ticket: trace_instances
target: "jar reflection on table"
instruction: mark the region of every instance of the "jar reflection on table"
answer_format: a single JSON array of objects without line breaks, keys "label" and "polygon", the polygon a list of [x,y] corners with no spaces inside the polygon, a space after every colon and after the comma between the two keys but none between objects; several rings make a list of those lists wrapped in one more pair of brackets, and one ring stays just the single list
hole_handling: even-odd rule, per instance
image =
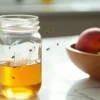
[{"label": "jar reflection on table", "polygon": [[[40,100],[40,99],[37,95],[31,98],[25,99],[26,100]],[[0,100],[10,100],[12,99],[3,98],[5,97],[0,97]],[[14,99],[13,98],[13,100],[14,100]]]},{"label": "jar reflection on table", "polygon": [[38,18],[37,16],[25,15],[5,15],[0,17],[0,23],[1,27],[0,34],[0,56],[1,54],[0,63],[0,69],[1,73],[0,77],[2,88],[2,95],[7,98],[13,98],[18,99],[29,98],[36,95],[40,88],[41,84],[41,36],[38,31],[39,29],[39,23]]}]

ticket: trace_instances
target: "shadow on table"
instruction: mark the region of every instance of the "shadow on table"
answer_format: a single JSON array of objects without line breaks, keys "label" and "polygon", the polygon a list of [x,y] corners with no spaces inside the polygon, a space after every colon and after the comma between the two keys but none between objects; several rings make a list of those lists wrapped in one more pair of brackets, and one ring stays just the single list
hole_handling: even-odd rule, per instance
[{"label": "shadow on table", "polygon": [[73,85],[72,86],[67,93],[67,95],[66,100],[81,100],[79,99],[86,100],[97,100],[97,98],[100,98],[100,83],[91,79],[92,78],[85,78],[87,79],[83,79],[79,81],[78,81]]},{"label": "shadow on table", "polygon": [[[35,96],[35,97],[27,99],[24,100],[39,100],[41,99],[37,96]],[[8,99],[1,97],[0,96],[0,100],[15,100],[13,99]],[[20,100],[22,100],[21,98]]]}]

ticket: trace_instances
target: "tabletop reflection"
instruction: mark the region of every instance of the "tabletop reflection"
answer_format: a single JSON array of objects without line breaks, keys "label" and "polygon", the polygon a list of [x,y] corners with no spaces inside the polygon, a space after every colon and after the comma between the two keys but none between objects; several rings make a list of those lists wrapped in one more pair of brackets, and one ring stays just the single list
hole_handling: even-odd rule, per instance
[{"label": "tabletop reflection", "polygon": [[[24,100],[40,100],[40,98],[36,95],[37,96],[27,99]],[[0,97],[0,100],[15,100],[13,99],[9,99],[2,97]]]}]

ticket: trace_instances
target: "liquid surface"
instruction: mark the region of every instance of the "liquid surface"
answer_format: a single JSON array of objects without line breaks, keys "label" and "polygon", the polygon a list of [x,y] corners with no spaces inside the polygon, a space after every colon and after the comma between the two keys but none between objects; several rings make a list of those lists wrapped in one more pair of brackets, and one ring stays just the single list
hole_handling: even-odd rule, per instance
[{"label": "liquid surface", "polygon": [[[14,63],[12,61],[8,61],[7,64],[8,65],[0,65],[1,75],[0,75],[1,77],[0,78],[2,86],[2,95],[8,98],[12,98],[21,99],[31,97],[35,95],[39,90],[41,85],[41,63],[34,64],[30,65],[14,66],[10,66],[10,64]],[[19,65],[18,61],[16,65]]]}]

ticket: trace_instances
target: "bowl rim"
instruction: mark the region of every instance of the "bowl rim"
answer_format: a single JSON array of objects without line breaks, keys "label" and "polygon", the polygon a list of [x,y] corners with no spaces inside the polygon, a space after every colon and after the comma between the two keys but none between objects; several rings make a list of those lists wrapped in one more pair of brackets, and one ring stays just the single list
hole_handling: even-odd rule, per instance
[{"label": "bowl rim", "polygon": [[76,43],[74,43],[69,45],[68,45],[66,49],[70,51],[74,52],[85,55],[96,56],[100,56],[99,54],[94,54],[81,51],[78,50],[74,48],[74,47]]}]

